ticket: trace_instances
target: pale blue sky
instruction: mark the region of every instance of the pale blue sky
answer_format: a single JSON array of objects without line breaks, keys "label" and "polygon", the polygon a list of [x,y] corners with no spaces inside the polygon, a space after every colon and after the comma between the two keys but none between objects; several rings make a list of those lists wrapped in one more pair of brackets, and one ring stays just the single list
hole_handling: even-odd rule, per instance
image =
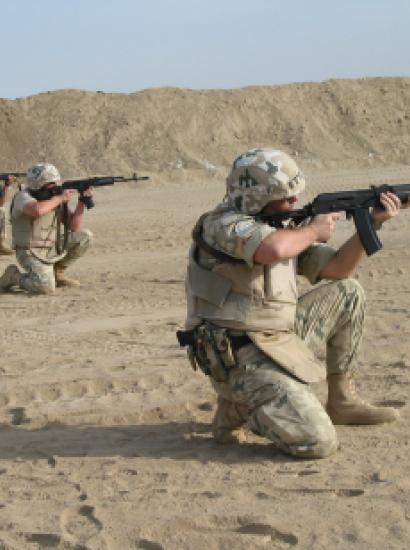
[{"label": "pale blue sky", "polygon": [[188,88],[236,88],[251,85],[268,85],[339,78],[353,78],[373,76],[410,76],[410,0],[98,0],[0,0],[1,32],[1,71],[0,98],[22,97],[50,90],[71,88],[112,92],[132,92],[154,87],[173,86]]}]

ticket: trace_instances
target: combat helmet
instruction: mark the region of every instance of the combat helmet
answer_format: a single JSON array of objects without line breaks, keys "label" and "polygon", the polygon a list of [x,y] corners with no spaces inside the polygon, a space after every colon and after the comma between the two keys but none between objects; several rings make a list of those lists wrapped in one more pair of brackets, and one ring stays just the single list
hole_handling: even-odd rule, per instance
[{"label": "combat helmet", "polygon": [[251,215],[259,213],[270,201],[283,199],[297,195],[305,189],[305,179],[294,160],[287,154],[280,150],[260,148],[254,148],[243,153],[234,161],[231,171],[226,181],[227,189],[226,196],[229,204],[239,211]]},{"label": "combat helmet", "polygon": [[37,163],[28,169],[26,177],[27,183],[27,187],[32,190],[39,190],[45,185],[49,183],[55,183],[59,184],[61,180],[60,173],[54,165],[47,163]]}]

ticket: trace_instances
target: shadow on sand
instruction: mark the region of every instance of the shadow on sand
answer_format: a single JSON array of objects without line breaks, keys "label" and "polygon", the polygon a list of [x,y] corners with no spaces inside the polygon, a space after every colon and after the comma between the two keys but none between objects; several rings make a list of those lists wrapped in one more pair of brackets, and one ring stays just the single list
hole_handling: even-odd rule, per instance
[{"label": "shadow on sand", "polygon": [[68,426],[58,423],[52,423],[40,429],[30,429],[23,426],[1,426],[0,431],[0,459],[13,459],[17,458],[30,459],[61,457],[142,457],[155,459],[164,457],[179,460],[218,461],[226,464],[259,462],[263,460],[271,460],[275,462],[294,462],[294,459],[283,454],[272,445],[252,435],[251,442],[221,446],[216,444],[211,436],[209,424],[193,422],[167,422],[160,424],[149,424],[129,426]]}]

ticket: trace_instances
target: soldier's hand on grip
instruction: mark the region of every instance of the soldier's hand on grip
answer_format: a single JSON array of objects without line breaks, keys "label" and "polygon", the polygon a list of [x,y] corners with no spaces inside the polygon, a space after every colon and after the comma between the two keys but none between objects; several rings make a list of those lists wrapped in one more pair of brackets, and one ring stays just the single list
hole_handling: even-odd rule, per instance
[{"label": "soldier's hand on grip", "polygon": [[330,238],[334,231],[336,226],[336,222],[341,218],[341,213],[331,213],[327,214],[321,214],[312,218],[311,225],[315,230],[317,234],[317,241],[322,242],[327,242]]}]

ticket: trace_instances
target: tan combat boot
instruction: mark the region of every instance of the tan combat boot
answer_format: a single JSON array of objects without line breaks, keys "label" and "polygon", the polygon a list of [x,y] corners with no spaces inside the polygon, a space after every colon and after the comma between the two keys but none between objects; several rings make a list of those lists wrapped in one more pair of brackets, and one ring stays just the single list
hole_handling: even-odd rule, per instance
[{"label": "tan combat boot", "polygon": [[349,374],[334,374],[328,375],[328,400],[326,408],[328,414],[334,425],[367,425],[394,422],[400,415],[396,409],[389,407],[382,407],[374,406],[360,399],[356,393],[353,377]]},{"label": "tan combat boot", "polygon": [[247,406],[239,404],[226,400],[218,395],[217,408],[212,425],[212,431],[214,439],[220,444],[237,443],[245,442],[246,438],[244,431],[238,429],[246,423],[247,417]]},{"label": "tan combat boot", "polygon": [[0,291],[5,291],[9,289],[13,286],[19,286],[20,278],[21,275],[16,265],[10,264],[5,270],[3,274],[0,278]]},{"label": "tan combat boot", "polygon": [[60,267],[62,266],[55,265],[54,268],[56,287],[77,287],[81,286],[81,284],[79,280],[73,279],[69,277],[65,274],[65,267]]},{"label": "tan combat boot", "polygon": [[11,255],[13,254],[13,250],[8,247],[5,243],[3,239],[0,239],[0,255]]}]

